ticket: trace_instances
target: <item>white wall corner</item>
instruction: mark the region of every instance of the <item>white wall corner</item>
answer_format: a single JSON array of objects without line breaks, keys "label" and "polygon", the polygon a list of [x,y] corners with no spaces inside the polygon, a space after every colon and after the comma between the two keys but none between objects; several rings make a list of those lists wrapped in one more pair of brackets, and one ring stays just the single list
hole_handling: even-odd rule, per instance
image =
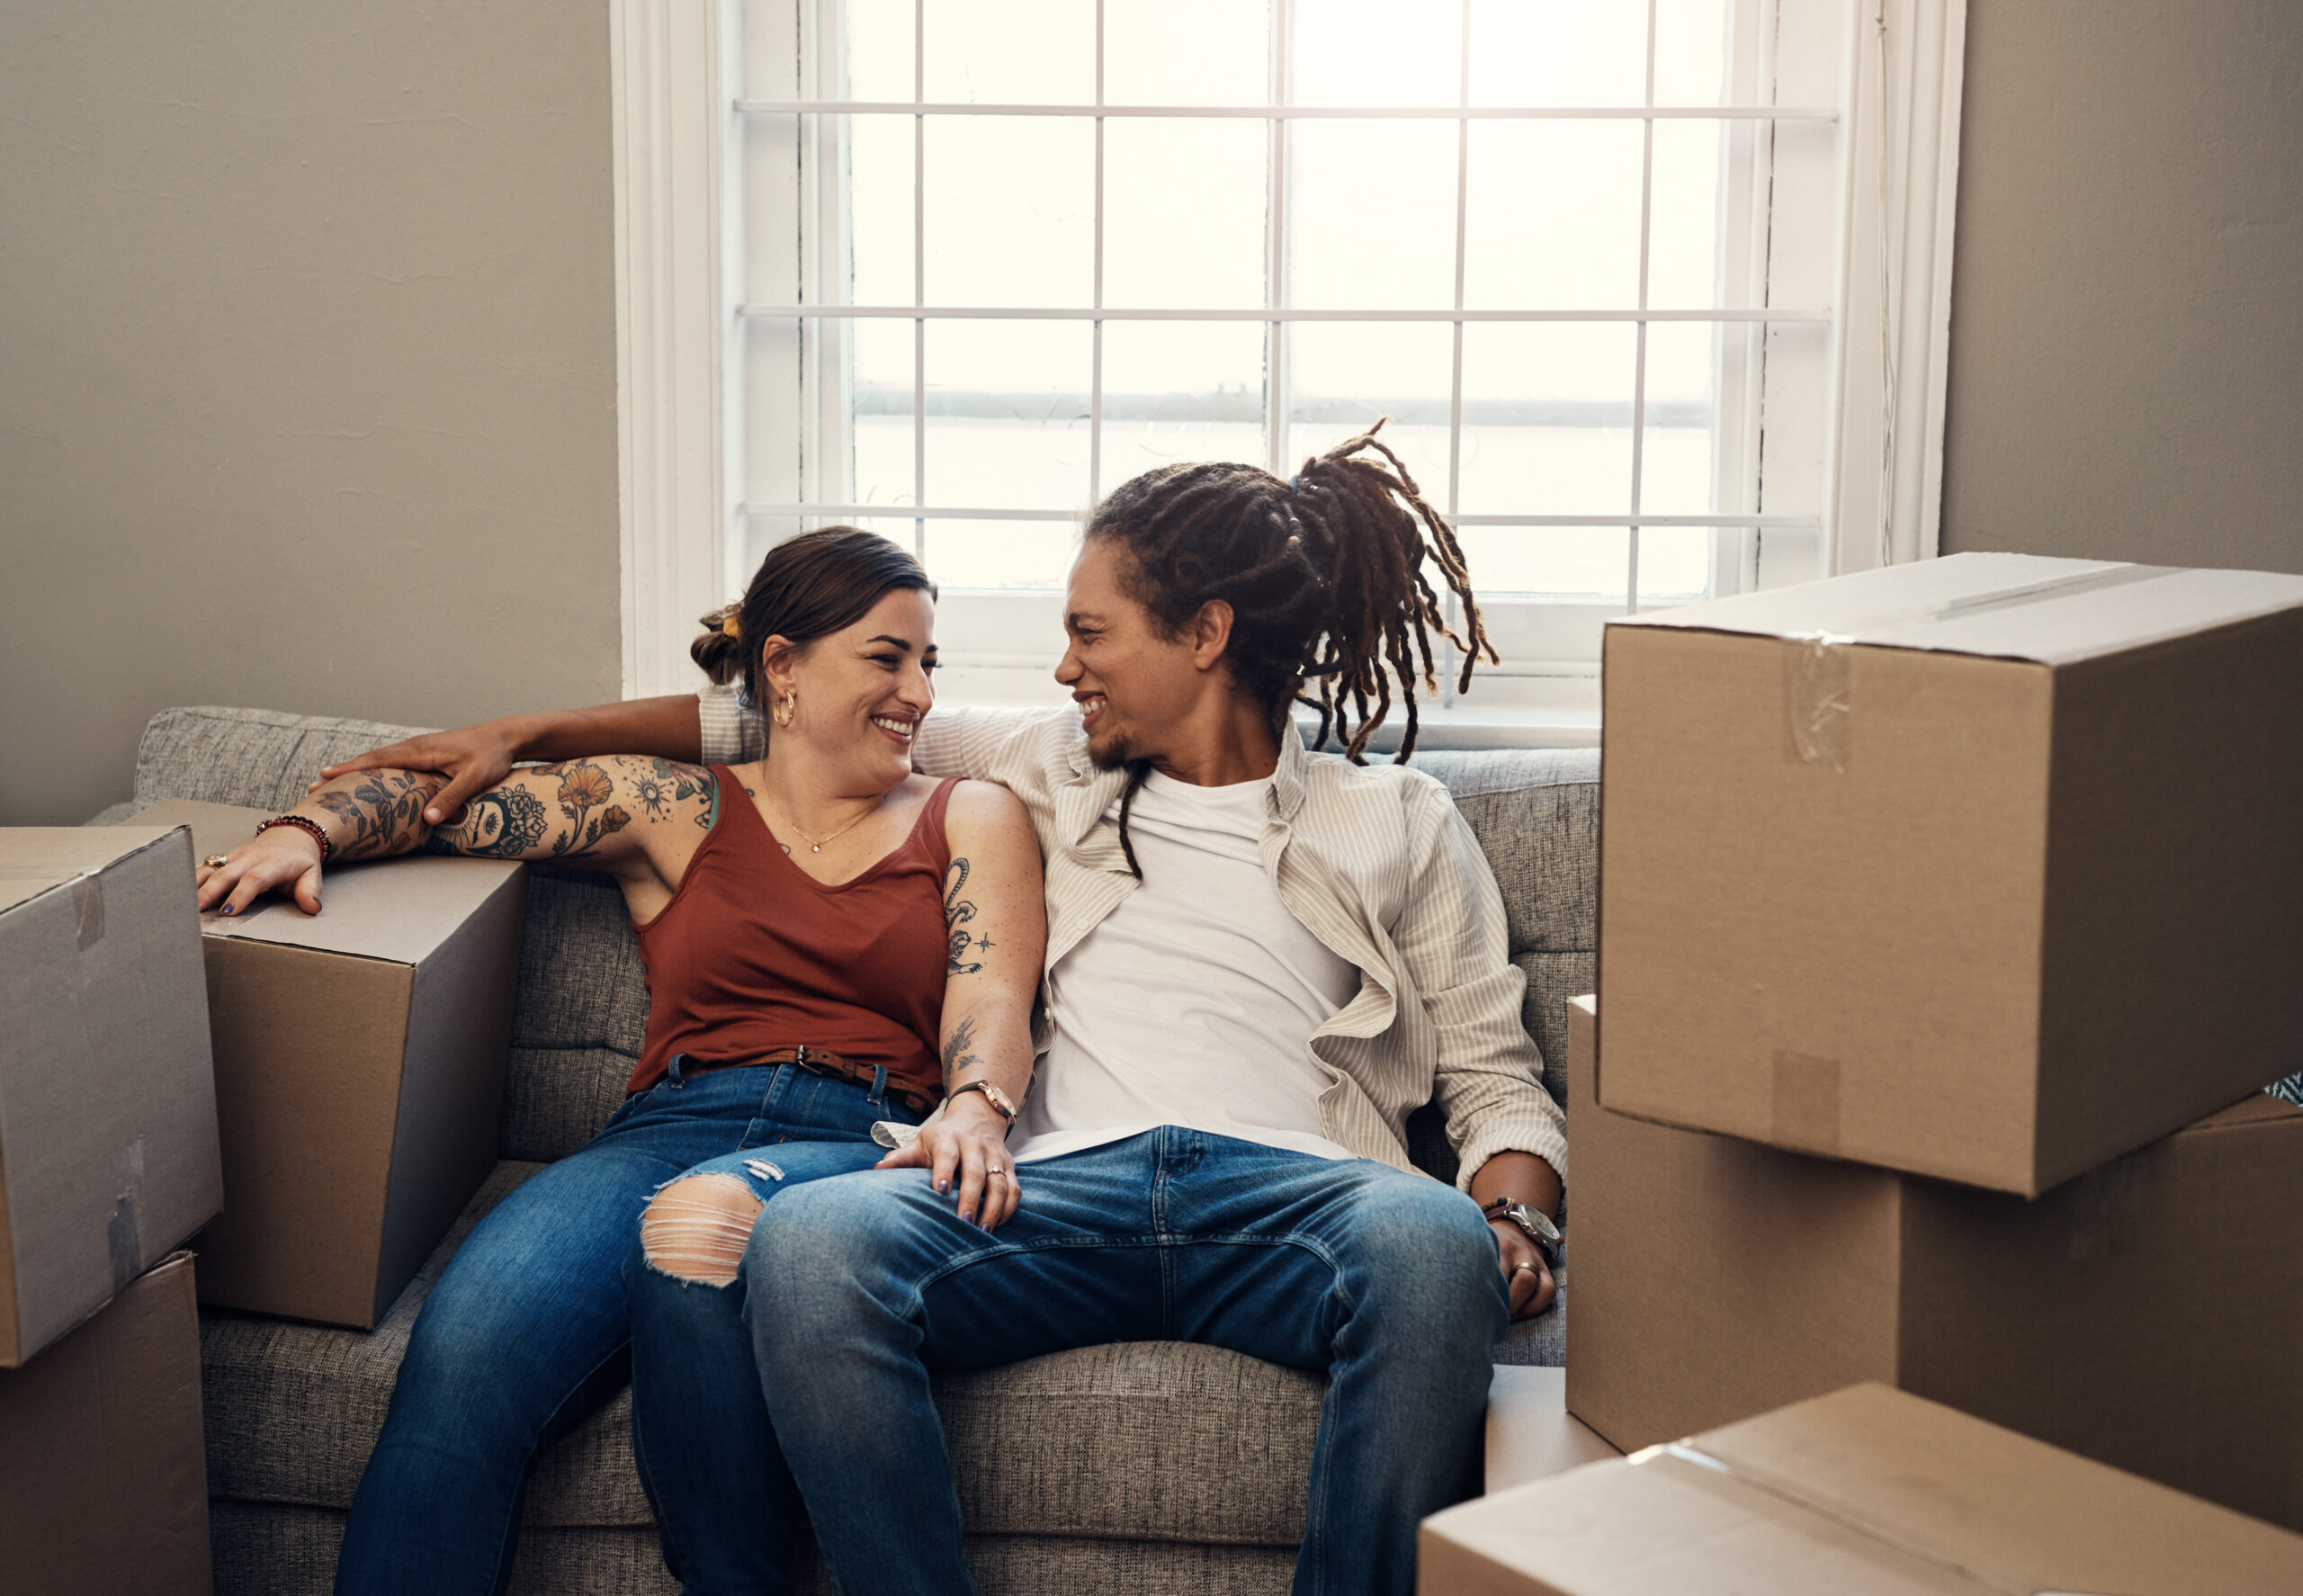
[{"label": "white wall corner", "polygon": [[728,98],[721,93],[720,8],[689,0],[610,0],[621,517],[623,692],[628,697],[686,691],[695,684],[685,654],[700,614],[721,601],[725,545],[721,405],[726,312],[721,241],[721,154]]},{"label": "white wall corner", "polygon": [[1944,424],[1967,0],[1850,0],[1842,214],[1846,222],[1840,267],[1825,576],[1932,557],[1940,551]]}]

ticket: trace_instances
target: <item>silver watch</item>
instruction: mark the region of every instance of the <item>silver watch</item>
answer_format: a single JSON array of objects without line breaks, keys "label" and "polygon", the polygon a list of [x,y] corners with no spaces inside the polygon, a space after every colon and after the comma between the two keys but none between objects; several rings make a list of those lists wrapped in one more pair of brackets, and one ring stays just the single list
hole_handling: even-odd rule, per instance
[{"label": "silver watch", "polygon": [[1509,1199],[1500,1199],[1483,1207],[1483,1215],[1491,1221],[1508,1221],[1525,1234],[1550,1266],[1559,1265],[1564,1242],[1563,1235],[1548,1214],[1528,1205]]}]

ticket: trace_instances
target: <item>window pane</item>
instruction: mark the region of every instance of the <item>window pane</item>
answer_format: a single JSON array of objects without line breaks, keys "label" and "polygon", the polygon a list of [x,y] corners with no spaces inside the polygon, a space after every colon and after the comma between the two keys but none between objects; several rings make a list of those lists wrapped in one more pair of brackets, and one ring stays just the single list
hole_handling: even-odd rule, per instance
[{"label": "window pane", "polygon": [[1387,415],[1393,418],[1378,436],[1401,457],[1428,499],[1444,505],[1448,456],[1447,426],[1452,371],[1452,329],[1445,324],[1312,323],[1295,323],[1286,329],[1291,398],[1287,445],[1281,453],[1281,475],[1294,472],[1308,456],[1326,453]]},{"label": "window pane", "polygon": [[1622,596],[1627,575],[1628,530],[1623,527],[1478,526],[1457,529],[1475,594],[1483,601],[1503,596]]},{"label": "window pane", "polygon": [[1089,435],[1087,394],[1090,372],[1090,327],[1087,322],[985,320],[932,321],[927,327],[927,503],[936,507],[1078,510],[1087,507]]},{"label": "window pane", "polygon": [[1254,121],[1112,119],[1106,122],[1104,303],[1111,306],[1238,309],[1265,304],[1268,124]]},{"label": "window pane", "polygon": [[851,281],[827,284],[826,302],[888,305],[915,304],[914,211],[914,118],[881,115],[847,117],[850,175]]},{"label": "window pane", "polygon": [[1433,106],[1458,104],[1461,86],[1460,9],[1456,4],[1425,3],[1404,7],[1395,0],[1293,0],[1289,15],[1292,67],[1291,101],[1304,105]]},{"label": "window pane", "polygon": [[1105,94],[1107,103],[1167,105],[1260,105],[1269,103],[1269,5],[1254,0],[1105,0]]},{"label": "window pane", "polygon": [[1259,464],[1265,462],[1265,325],[1235,323],[1111,323],[1105,324],[1102,475],[1105,491],[1148,470],[1181,462],[1238,461]]},{"label": "window pane", "polygon": [[946,103],[1091,104],[1094,92],[1095,7],[1084,0],[925,0],[926,99]]},{"label": "window pane", "polygon": [[945,305],[1085,307],[1091,302],[1093,246],[1093,123],[1089,118],[928,117],[926,133],[927,301]]},{"label": "window pane", "polygon": [[1716,378],[1721,337],[1716,323],[1656,323],[1649,325],[1641,511],[1651,514],[1701,515],[1721,508],[1716,501]]},{"label": "window pane", "polygon": [[1620,515],[1629,512],[1632,399],[1636,346],[1635,327],[1628,323],[1471,323],[1465,326],[1463,433],[1458,507],[1465,514]]},{"label": "window pane", "polygon": [[1477,309],[1624,309],[1636,306],[1643,124],[1633,121],[1474,121],[1469,135],[1465,304]]},{"label": "window pane", "polygon": [[798,378],[803,367],[804,326],[795,318],[746,318],[741,325],[747,427],[745,433],[744,500],[757,502],[791,502],[802,492],[800,438],[804,426],[803,388]]},{"label": "window pane", "polygon": [[1670,106],[1711,105],[1723,103],[1725,79],[1728,0],[1657,0],[1656,24],[1657,34],[1655,104]]},{"label": "window pane", "polygon": [[1646,7],[1644,0],[1576,0],[1564,4],[1534,4],[1528,0],[1473,0],[1472,104],[1486,106],[1631,106],[1644,103]]},{"label": "window pane", "polygon": [[1718,216],[1722,186],[1722,123],[1707,121],[1662,121],[1654,126],[1653,188],[1648,303],[1654,308],[1706,308],[1719,304]]},{"label": "window pane", "polygon": [[915,9],[913,0],[845,0],[843,53],[847,84],[834,92],[841,97],[861,101],[911,101],[914,97]]},{"label": "window pane", "polygon": [[1291,220],[1288,304],[1309,309],[1447,309],[1454,303],[1456,124],[1413,121],[1322,121],[1291,123],[1287,209]]},{"label": "window pane", "polygon": [[1715,533],[1713,529],[1690,527],[1643,527],[1640,531],[1639,590],[1642,602],[1698,599],[1707,595],[1710,582],[1710,551]]},{"label": "window pane", "polygon": [[[945,589],[963,588],[1019,589],[1059,589],[1063,586],[1079,534],[1078,522],[1069,518],[1060,521],[1019,521],[936,520],[927,523],[925,563],[931,578]],[[1053,639],[1017,640],[1027,644],[1048,643],[1051,654],[1056,646]]]},{"label": "window pane", "polygon": [[914,399],[915,324],[908,320],[859,319],[845,324],[851,329],[855,352],[852,390],[854,409],[853,457],[854,503],[912,506],[915,500]]}]

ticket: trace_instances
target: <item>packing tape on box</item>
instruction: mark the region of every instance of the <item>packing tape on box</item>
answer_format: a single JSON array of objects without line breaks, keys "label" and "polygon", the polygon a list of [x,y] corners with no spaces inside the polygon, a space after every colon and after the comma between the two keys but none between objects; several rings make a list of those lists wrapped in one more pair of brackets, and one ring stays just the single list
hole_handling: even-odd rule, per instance
[{"label": "packing tape on box", "polygon": [[142,1249],[139,1207],[140,1187],[145,1172],[145,1140],[139,1136],[130,1143],[125,1153],[126,1184],[115,1204],[115,1210],[107,1227],[107,1246],[112,1274],[115,1295],[142,1272]]},{"label": "packing tape on box", "polygon": [[1982,1589],[2004,1592],[2006,1596],[2110,1596],[2114,1593],[2078,1592],[2061,1587],[2030,1589],[2008,1585],[1868,1520],[1828,1509],[1761,1475],[1736,1467],[1681,1440],[1651,1447],[1631,1454],[1625,1461],[1635,1467],[1671,1460],[1723,1476],[1737,1484],[1785,1503],[1864,1538],[1882,1544],[1921,1562],[1947,1572]]},{"label": "packing tape on box", "polygon": [[76,921],[78,951],[85,952],[103,937],[105,926],[103,885],[100,876],[93,873],[76,877],[70,884]]},{"label": "packing tape on box", "polygon": [[1772,1056],[1770,1140],[1778,1145],[1825,1157],[1839,1157],[1841,1139],[1841,1064],[1838,1060],[1779,1049]]},{"label": "packing tape on box", "polygon": [[1783,652],[1783,693],[1786,734],[1785,758],[1788,763],[1818,765],[1843,775],[1851,758],[1852,708],[1850,637],[1817,632],[1786,639]]},{"label": "packing tape on box", "polygon": [[1852,689],[1851,650],[1861,645],[1895,646],[1896,634],[1960,619],[2064,599],[2087,593],[2184,574],[2186,569],[2124,564],[2074,576],[2063,576],[2005,590],[1952,600],[1902,606],[1842,623],[1843,631],[1794,633],[1783,639],[1784,758],[1789,763],[1811,765],[1844,774],[1851,764],[1855,709]]}]

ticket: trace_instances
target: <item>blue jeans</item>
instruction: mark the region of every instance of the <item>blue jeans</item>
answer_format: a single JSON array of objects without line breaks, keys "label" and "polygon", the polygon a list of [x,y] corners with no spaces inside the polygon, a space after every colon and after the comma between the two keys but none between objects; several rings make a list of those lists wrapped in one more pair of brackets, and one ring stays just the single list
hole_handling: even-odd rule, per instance
[{"label": "blue jeans", "polygon": [[1085,1344],[1142,1340],[1196,1340],[1328,1376],[1295,1583],[1298,1596],[1412,1592],[1418,1521],[1475,1492],[1492,1344],[1508,1328],[1508,1295],[1492,1233],[1470,1198],[1432,1179],[1366,1160],[1333,1161],[1168,1126],[1122,1142],[1021,1167],[1022,1208],[994,1233],[962,1222],[920,1170],[873,1170],[821,1181],[781,1197],[755,1224],[744,1267],[751,1340],[773,1423],[827,1556],[845,1590],[855,1592],[972,1592],[962,1553],[960,1509],[929,1385],[929,1369],[989,1367]]},{"label": "blue jeans", "polygon": [[[629,1367],[625,1275],[641,1212],[654,1190],[699,1163],[752,1148],[786,1171],[763,1197],[817,1176],[865,1169],[883,1153],[868,1137],[873,1120],[918,1117],[864,1086],[830,1080],[786,1065],[731,1068],[687,1076],[675,1072],[624,1102],[592,1143],[526,1179],[483,1218],[454,1256],[418,1314],[380,1439],[355,1494],[337,1568],[338,1593],[501,1592],[510,1578],[526,1483],[536,1458],[623,1385]],[[685,1484],[647,1477],[651,1500]]]}]

